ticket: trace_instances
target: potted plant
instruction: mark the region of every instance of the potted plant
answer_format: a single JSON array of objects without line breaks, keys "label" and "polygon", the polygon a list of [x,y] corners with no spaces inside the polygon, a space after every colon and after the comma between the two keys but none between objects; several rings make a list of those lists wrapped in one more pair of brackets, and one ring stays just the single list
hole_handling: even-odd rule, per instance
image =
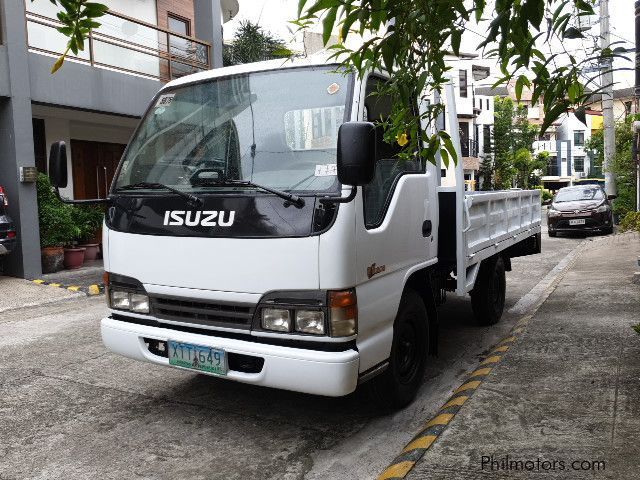
[{"label": "potted plant", "polygon": [[78,248],[85,248],[84,261],[92,261],[96,259],[99,251],[99,241],[96,241],[97,232],[99,231],[103,220],[103,209],[98,206],[74,206],[72,210],[72,216],[74,223],[79,230],[79,235]]},{"label": "potted plant", "polygon": [[42,267],[43,273],[53,273],[62,269],[64,261],[64,246],[72,242],[77,232],[71,216],[71,207],[61,202],[54,193],[49,178],[43,174],[39,174],[37,181],[37,193],[40,233]]}]

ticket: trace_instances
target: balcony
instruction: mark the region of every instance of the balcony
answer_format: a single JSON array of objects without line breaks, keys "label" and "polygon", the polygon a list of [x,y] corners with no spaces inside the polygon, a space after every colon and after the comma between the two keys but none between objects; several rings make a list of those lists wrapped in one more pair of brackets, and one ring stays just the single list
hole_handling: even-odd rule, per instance
[{"label": "balcony", "polygon": [[468,139],[461,138],[461,149],[462,157],[478,157],[478,143],[476,140]]},{"label": "balcony", "polygon": [[[98,20],[102,25],[93,31],[85,44],[85,48],[76,55],[69,51],[68,60],[84,63],[96,67],[140,76],[165,82],[186,75],[211,69],[211,45],[201,40],[173,32],[114,11],[110,11]],[[29,51],[55,56],[61,55],[66,49],[67,38],[56,30],[62,25],[55,17],[49,2],[41,1],[33,2],[26,0],[26,19]]]},{"label": "balcony", "polygon": [[549,164],[546,169],[545,175],[548,176],[560,176],[560,170],[557,164]]}]

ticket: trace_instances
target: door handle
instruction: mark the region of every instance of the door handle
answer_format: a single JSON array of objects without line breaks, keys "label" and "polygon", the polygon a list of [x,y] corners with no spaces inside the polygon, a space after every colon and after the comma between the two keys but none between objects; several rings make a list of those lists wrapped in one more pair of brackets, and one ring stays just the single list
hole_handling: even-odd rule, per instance
[{"label": "door handle", "polygon": [[423,237],[427,237],[431,236],[432,232],[432,222],[429,220],[425,220],[422,225],[422,233]]}]

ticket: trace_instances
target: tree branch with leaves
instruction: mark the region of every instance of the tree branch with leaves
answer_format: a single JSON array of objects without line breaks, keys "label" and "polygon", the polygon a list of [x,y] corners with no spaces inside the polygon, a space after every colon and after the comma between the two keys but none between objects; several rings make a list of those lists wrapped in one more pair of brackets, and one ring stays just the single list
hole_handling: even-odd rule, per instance
[{"label": "tree branch with leaves", "polygon": [[[421,123],[432,125],[443,108],[435,104],[416,112],[411,99],[429,100],[433,91],[441,92],[448,81],[447,55],[459,55],[463,33],[487,17],[491,17],[485,39],[476,47],[496,59],[502,76],[494,86],[514,81],[518,102],[525,87],[531,90],[533,105],[543,100],[545,119],[541,127],[542,132],[564,112],[585,102],[590,94],[586,88],[595,82],[596,73],[593,78],[583,78],[582,70],[587,63],[620,56],[620,49],[601,51],[594,46],[582,60],[568,53],[566,48],[564,53],[544,53],[545,47],[554,41],[564,44],[583,39],[585,30],[574,25],[572,19],[594,15],[595,0],[496,0],[491,7],[486,0],[458,0],[436,1],[414,0],[299,0],[298,19],[293,22],[302,29],[322,21],[325,46],[334,31],[339,31],[342,43],[330,47],[333,59],[339,61],[341,66],[362,76],[368,71],[379,70],[391,77],[383,92],[393,98],[393,111],[390,118],[382,122],[385,126],[385,140],[390,143],[405,136],[408,140],[403,152],[408,158],[417,152],[428,161],[435,162],[438,150],[445,164],[456,155],[447,133],[442,131],[430,134],[420,128]],[[359,47],[349,48],[346,41],[351,37],[360,37]]]}]

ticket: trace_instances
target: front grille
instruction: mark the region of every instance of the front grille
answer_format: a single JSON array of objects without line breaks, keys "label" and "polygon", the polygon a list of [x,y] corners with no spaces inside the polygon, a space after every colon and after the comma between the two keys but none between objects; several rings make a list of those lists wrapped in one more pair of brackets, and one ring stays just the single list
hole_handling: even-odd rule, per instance
[{"label": "front grille", "polygon": [[236,328],[250,330],[255,306],[244,304],[236,304],[190,300],[181,298],[150,296],[152,314],[158,318],[162,319],[206,326]]}]

